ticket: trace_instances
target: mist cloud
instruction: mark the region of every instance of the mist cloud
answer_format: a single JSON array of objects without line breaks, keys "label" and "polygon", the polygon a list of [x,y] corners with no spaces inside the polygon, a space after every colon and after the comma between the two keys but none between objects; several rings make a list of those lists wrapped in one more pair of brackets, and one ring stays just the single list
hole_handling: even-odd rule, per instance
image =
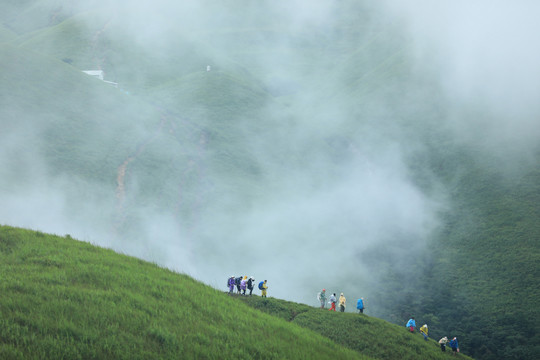
[{"label": "mist cloud", "polygon": [[449,125],[456,133],[458,138],[474,143],[486,142],[490,151],[502,145],[507,151],[521,153],[534,147],[538,142],[540,126],[539,116],[540,112],[540,71],[537,65],[540,60],[540,44],[536,39],[540,29],[537,19],[540,12],[540,5],[534,1],[474,1],[433,2],[420,0],[404,3],[386,2],[385,7],[406,30],[416,50],[417,67],[439,80],[445,90],[448,97],[458,102],[460,111],[454,111]]},{"label": "mist cloud", "polygon": [[[208,64],[261,85],[267,104],[231,120],[223,110],[219,122],[210,123],[210,110],[204,108],[204,98],[196,97],[203,109],[176,116],[191,125],[194,133],[205,127],[229,130],[235,143],[222,142],[239,150],[231,156],[231,148],[205,150],[216,139],[188,141],[189,136],[167,124],[165,115],[136,117],[138,109],[122,108],[110,132],[138,139],[116,166],[144,151],[155,155],[169,171],[153,184],[157,189],[149,189],[143,178],[145,170],[142,160],[129,162],[126,178],[126,227],[134,226],[129,234],[116,234],[117,224],[116,174],[112,174],[107,185],[51,173],[42,154],[25,152],[29,167],[35,169],[30,182],[16,191],[4,185],[2,222],[80,238],[158,263],[189,274],[223,291],[227,276],[241,274],[269,280],[270,295],[315,304],[315,293],[324,287],[333,292],[344,292],[351,298],[363,296],[368,299],[380,275],[373,270],[373,263],[384,262],[398,269],[407,256],[421,253],[432,232],[439,226],[438,211],[445,206],[445,192],[425,194],[415,182],[407,164],[410,153],[422,150],[422,144],[395,120],[400,115],[388,105],[392,100],[369,88],[356,97],[353,92],[389,58],[400,49],[384,49],[379,53],[366,55],[360,65],[345,57],[350,53],[356,54],[381,38],[371,36],[389,31],[386,18],[362,25],[361,30],[349,39],[341,37],[348,30],[335,31],[345,20],[354,25],[355,16],[347,17],[333,1],[309,1],[246,3],[240,15],[233,6],[219,2],[179,2],[159,0],[151,3],[113,2],[100,11],[85,5],[85,10],[96,12],[101,22],[88,20],[88,26],[101,35],[114,29],[114,45],[137,46],[131,55],[150,59],[145,69],[131,69],[128,57],[117,62],[115,72],[121,85],[126,74],[136,77],[149,70],[158,73],[162,63],[174,63],[181,74],[192,57],[201,62],[192,66],[202,73]],[[468,60],[477,53],[471,40],[452,31],[428,32],[429,37],[414,37],[420,30],[442,22],[429,23],[430,8],[426,3],[419,15],[406,13],[418,51],[418,67],[425,63],[425,49],[436,39],[445,39],[436,59],[450,76],[440,76],[450,95],[466,102],[469,93],[480,92],[485,100],[494,104],[500,96],[494,85],[488,92],[481,85],[497,67],[477,73],[477,64]],[[220,151],[231,157],[239,153],[250,162],[257,171],[228,177],[210,160]],[[173,206],[159,208],[159,201],[144,193],[152,190],[158,197],[163,189],[180,188],[179,204],[191,195],[195,204],[182,213]],[[180,184],[179,177],[189,171],[198,173],[197,184]],[[171,93],[187,79],[165,74],[162,82],[172,82]],[[366,67],[357,84],[350,84],[348,73]],[[249,44],[258,43],[257,52],[248,52],[236,43],[242,40]],[[354,63],[337,76],[334,68],[338,54],[339,64]],[[3,147],[0,159],[4,165],[9,162],[9,147]],[[11,131],[13,144],[20,144],[21,134]],[[515,78],[499,77],[494,83],[505,84]],[[460,52],[462,40],[469,42],[468,52]],[[179,51],[187,43],[196,51]],[[108,97],[91,94],[97,103]],[[132,122],[153,117],[143,125]],[[174,136],[183,137],[174,143]]]}]

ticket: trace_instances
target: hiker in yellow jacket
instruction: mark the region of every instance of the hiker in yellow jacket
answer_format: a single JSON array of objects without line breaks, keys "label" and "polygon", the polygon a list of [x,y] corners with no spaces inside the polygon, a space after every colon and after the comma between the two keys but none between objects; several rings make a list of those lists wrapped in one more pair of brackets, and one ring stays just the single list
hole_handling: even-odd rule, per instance
[{"label": "hiker in yellow jacket", "polygon": [[267,297],[267,291],[268,287],[267,284],[267,280],[264,280],[263,284],[261,286],[262,293],[261,296],[263,297]]},{"label": "hiker in yellow jacket", "polygon": [[424,324],[420,329],[420,333],[424,336],[424,340],[428,341],[428,328],[427,324]]},{"label": "hiker in yellow jacket", "polygon": [[339,299],[339,301],[340,311],[343,312],[345,311],[346,298],[345,298],[343,293],[341,293]]}]

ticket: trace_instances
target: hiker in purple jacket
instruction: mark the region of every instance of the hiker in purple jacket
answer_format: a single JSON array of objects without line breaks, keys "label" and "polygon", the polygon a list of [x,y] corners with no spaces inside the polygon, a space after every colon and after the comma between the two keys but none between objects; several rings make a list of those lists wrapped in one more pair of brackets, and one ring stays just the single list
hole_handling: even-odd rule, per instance
[{"label": "hiker in purple jacket", "polygon": [[229,288],[229,294],[232,294],[234,289],[235,283],[235,278],[236,277],[232,276],[228,279],[227,285]]}]

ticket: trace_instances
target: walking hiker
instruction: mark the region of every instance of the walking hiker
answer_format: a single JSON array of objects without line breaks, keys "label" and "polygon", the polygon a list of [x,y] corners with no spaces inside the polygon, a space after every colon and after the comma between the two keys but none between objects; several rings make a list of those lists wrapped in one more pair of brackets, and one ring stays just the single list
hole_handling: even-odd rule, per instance
[{"label": "walking hiker", "polygon": [[244,276],[244,277],[241,281],[240,287],[242,291],[242,295],[244,295],[245,297],[247,282],[247,276]]},{"label": "walking hiker", "polygon": [[455,355],[458,353],[459,353],[459,347],[457,339],[457,337],[454,337],[449,343],[450,346],[452,350],[454,356]]},{"label": "walking hiker", "polygon": [[323,309],[325,308],[326,298],[326,296],[325,289],[322,289],[322,290],[318,295],[317,297],[320,302],[321,305],[320,308]]},{"label": "walking hiker", "polygon": [[251,296],[252,294],[252,292],[254,288],[254,282],[255,280],[253,276],[251,276],[249,280],[247,282],[247,287],[249,291],[249,295]]},{"label": "walking hiker", "polygon": [[332,311],[336,311],[336,302],[337,302],[336,298],[336,294],[334,293],[330,296],[330,300],[331,306],[329,310],[329,311],[334,310]]},{"label": "walking hiker", "polygon": [[267,280],[266,280],[259,282],[259,289],[262,291],[261,296],[263,297],[267,297],[267,291],[268,287],[267,284]]},{"label": "walking hiker", "polygon": [[406,327],[411,331],[409,332],[414,333],[414,329],[416,328],[415,320],[414,317],[411,317],[411,319],[409,319],[406,325]]},{"label": "walking hiker", "polygon": [[446,350],[446,345],[448,341],[448,339],[446,336],[442,338],[439,340],[440,348],[441,346],[441,351],[445,352]]},{"label": "walking hiker", "polygon": [[420,329],[420,332],[423,336],[425,341],[426,340],[427,342],[428,338],[428,328],[427,324],[424,324]]},{"label": "walking hiker", "polygon": [[229,294],[232,294],[234,289],[235,284],[235,280],[234,276],[231,276],[228,280],[227,285],[229,288]]},{"label": "walking hiker", "polygon": [[240,294],[241,292],[241,287],[240,289],[241,284],[242,276],[240,276],[235,278],[235,284],[237,288],[237,293]]},{"label": "walking hiker", "polygon": [[361,298],[359,300],[358,298],[357,304],[357,308],[359,312],[359,313],[363,313],[364,309],[364,304],[363,300],[365,299]]},{"label": "walking hiker", "polygon": [[346,303],[346,298],[345,298],[343,293],[340,294],[339,303],[340,307],[340,311],[343,312],[345,311]]}]

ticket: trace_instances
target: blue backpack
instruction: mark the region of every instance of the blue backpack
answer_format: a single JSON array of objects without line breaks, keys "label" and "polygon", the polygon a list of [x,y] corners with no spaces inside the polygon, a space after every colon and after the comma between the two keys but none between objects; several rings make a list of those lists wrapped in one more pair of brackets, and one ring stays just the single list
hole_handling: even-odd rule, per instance
[{"label": "blue backpack", "polygon": [[261,281],[258,286],[258,287],[260,290],[264,290],[263,285],[264,281]]}]

